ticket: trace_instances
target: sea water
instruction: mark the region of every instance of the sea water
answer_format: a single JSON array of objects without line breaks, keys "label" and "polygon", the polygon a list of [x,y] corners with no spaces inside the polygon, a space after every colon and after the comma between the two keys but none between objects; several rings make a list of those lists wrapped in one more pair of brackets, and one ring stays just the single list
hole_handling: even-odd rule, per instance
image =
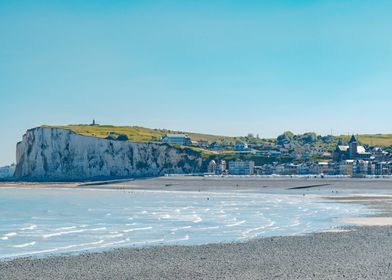
[{"label": "sea water", "polygon": [[299,194],[246,192],[236,191],[207,192],[189,191],[109,190],[54,188],[50,189],[30,188],[0,188],[0,259],[9,258],[70,253],[89,250],[101,250],[117,247],[140,247],[162,245],[194,245],[221,242],[238,242],[260,237],[304,234],[331,228],[339,225],[335,218],[362,215],[370,212],[365,206],[339,203],[318,199],[311,199]]}]

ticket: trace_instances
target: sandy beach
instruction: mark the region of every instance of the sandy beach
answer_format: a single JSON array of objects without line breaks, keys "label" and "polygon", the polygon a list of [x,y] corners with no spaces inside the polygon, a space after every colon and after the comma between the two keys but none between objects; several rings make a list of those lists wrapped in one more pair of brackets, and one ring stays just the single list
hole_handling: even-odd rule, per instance
[{"label": "sandy beach", "polygon": [[[270,179],[230,178],[165,178],[139,180],[95,186],[78,186],[85,188],[151,189],[158,188],[164,190],[222,190],[226,189],[257,190],[261,192],[273,192],[277,189],[310,196],[322,196],[341,203],[360,203],[378,211],[373,217],[353,217],[345,220],[350,226],[302,236],[274,237],[256,239],[241,243],[215,244],[196,246],[171,246],[144,248],[127,248],[111,250],[105,252],[66,256],[56,256],[44,258],[23,258],[0,262],[0,279],[218,279],[392,279],[392,180],[342,179]],[[308,185],[307,189],[289,189]]]}]

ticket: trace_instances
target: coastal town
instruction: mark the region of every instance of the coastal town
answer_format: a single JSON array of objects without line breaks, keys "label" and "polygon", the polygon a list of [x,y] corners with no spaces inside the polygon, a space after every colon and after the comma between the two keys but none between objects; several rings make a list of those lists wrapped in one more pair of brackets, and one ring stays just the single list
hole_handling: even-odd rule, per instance
[{"label": "coastal town", "polygon": [[[143,128],[139,127],[120,127],[100,125],[93,121],[90,125],[64,126],[65,131],[73,131],[77,134],[99,138],[117,142],[149,143],[157,146],[166,145],[201,159],[202,163],[197,165],[190,163],[188,170],[168,168],[163,174],[172,176],[177,175],[220,176],[301,176],[369,178],[374,177],[385,177],[392,176],[392,147],[389,140],[389,135],[368,135],[365,143],[361,142],[365,135],[323,136],[311,132],[297,135],[291,132],[285,132],[275,138],[261,138],[257,135],[250,134],[246,136],[232,137]],[[0,167],[0,178],[5,179],[14,177],[16,169],[16,164]],[[155,162],[148,163],[148,156],[137,163],[139,167],[147,167]],[[381,139],[388,139],[381,145],[372,145],[373,141],[379,144]],[[153,176],[148,173],[136,175],[136,177]],[[118,168],[125,168],[130,164],[125,162]],[[79,139],[74,145],[79,145]]]},{"label": "coastal town", "polygon": [[0,126],[2,135],[0,149],[0,280],[201,280],[392,280],[392,130],[388,121],[392,119],[392,1],[349,0],[233,1],[174,0],[166,1],[125,0],[97,1],[57,0],[0,0]]},{"label": "coastal town", "polygon": [[210,143],[206,141],[194,141],[186,134],[168,134],[161,138],[161,141],[172,145],[191,146],[200,148],[215,152],[215,154],[209,162],[205,171],[207,175],[284,175],[288,176],[303,175],[336,176],[358,177],[375,176],[388,176],[392,175],[392,154],[390,150],[382,147],[374,146],[365,146],[360,144],[355,135],[352,135],[347,144],[340,140],[336,143],[335,147],[330,149],[318,147],[311,145],[312,138],[317,139],[316,135],[306,135],[310,139],[307,144],[296,144],[289,140],[293,136],[286,133],[277,138],[276,143],[270,144],[253,144],[240,141],[234,143],[225,143],[225,141]]}]

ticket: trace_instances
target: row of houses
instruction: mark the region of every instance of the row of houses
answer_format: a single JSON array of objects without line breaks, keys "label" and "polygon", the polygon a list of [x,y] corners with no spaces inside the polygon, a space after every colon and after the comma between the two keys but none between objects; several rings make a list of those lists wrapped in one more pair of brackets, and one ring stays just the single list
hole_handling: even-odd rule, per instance
[{"label": "row of houses", "polygon": [[265,165],[257,168],[256,174],[265,175],[277,174],[278,175],[343,175],[348,176],[381,175],[392,175],[392,162],[379,162],[360,160],[346,160],[339,162],[330,161],[328,162],[320,162],[316,163],[310,162],[299,164],[287,164]]},{"label": "row of houses", "polygon": [[[229,161],[228,164],[224,161],[211,161],[208,166],[208,174],[254,175],[252,174],[264,175],[270,175],[274,174],[281,175],[345,175],[350,176],[373,175],[392,175],[392,155],[381,148],[375,147],[367,149],[359,144],[355,136],[352,136],[348,145],[337,145],[335,150],[331,153],[322,149],[314,149],[311,151],[302,147],[292,147],[288,145],[279,147],[261,147],[265,150],[251,150],[247,144],[239,143],[229,147],[234,149],[236,154],[241,155],[252,154],[252,155],[268,157],[288,156],[294,158],[301,159],[302,163],[295,164],[291,163],[283,164],[277,163],[260,166],[255,166],[254,161],[240,161],[242,160]],[[186,146],[200,144],[191,140],[189,136],[185,134],[169,134],[161,139],[163,142],[175,145],[182,145]],[[313,155],[317,155],[321,161],[317,162],[312,162],[308,159]],[[219,145],[213,143],[207,147],[214,148],[212,145]],[[202,145],[209,145],[206,141]]]},{"label": "row of houses", "polygon": [[388,175],[392,175],[392,162],[380,162],[360,160],[346,160],[339,162],[330,161],[328,162],[307,162],[299,164],[295,164],[291,163],[283,164],[276,163],[272,164],[267,164],[260,166],[255,166],[254,161],[243,161],[239,160],[226,162],[222,160],[217,162],[213,159],[208,166],[208,174],[218,174],[241,175],[333,175],[354,176],[377,175],[381,176]]}]

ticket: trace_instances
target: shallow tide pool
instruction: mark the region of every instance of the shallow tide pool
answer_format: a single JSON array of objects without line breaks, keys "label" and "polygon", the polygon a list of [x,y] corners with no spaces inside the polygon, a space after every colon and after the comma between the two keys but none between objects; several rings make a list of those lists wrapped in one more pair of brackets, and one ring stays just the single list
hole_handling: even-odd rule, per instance
[{"label": "shallow tide pool", "polygon": [[335,218],[369,214],[370,210],[361,205],[336,203],[320,199],[311,199],[298,194],[279,194],[233,191],[215,192],[169,191],[67,189],[0,188],[0,258],[9,258],[69,253],[88,250],[100,250],[117,247],[135,246],[140,247],[160,245],[195,245],[208,243],[242,241],[260,237],[304,234],[329,229],[340,225]]}]

